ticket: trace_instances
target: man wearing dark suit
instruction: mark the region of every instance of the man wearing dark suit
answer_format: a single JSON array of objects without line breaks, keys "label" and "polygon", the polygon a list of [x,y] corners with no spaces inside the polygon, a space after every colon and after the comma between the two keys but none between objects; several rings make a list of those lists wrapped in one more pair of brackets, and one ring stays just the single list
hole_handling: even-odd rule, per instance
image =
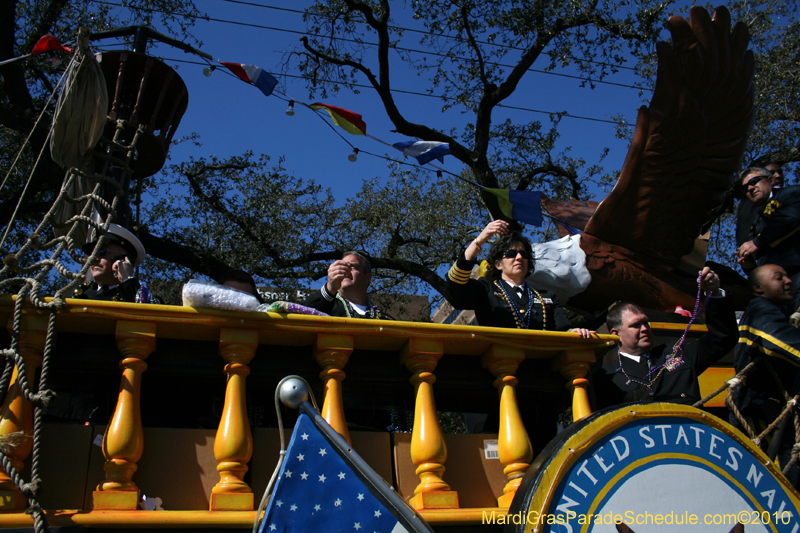
[{"label": "man wearing dark suit", "polygon": [[759,205],[755,203],[747,196],[745,187],[743,184],[744,180],[749,180],[751,176],[760,176],[766,179],[774,180],[774,174],[769,169],[758,167],[750,167],[740,172],[736,182],[736,187],[741,193],[742,197],[737,210],[736,226],[736,230],[735,234],[737,247],[752,239],[751,231],[753,226],[756,222],[760,213],[763,208],[763,204]]},{"label": "man wearing dark suit", "polygon": [[318,292],[312,294],[302,304],[332,316],[354,318],[387,319],[394,319],[381,311],[378,306],[374,305],[368,295],[368,288],[371,281],[371,266],[367,258],[361,252],[349,251],[344,254],[342,258],[331,264],[328,269],[328,280]]},{"label": "man wearing dark suit", "polygon": [[671,351],[664,345],[652,347],[652,335],[648,319],[642,309],[632,303],[620,303],[608,312],[607,323],[611,333],[620,337],[619,354],[606,364],[593,369],[592,380],[596,398],[599,408],[626,402],[667,402],[692,405],[701,399],[698,376],[733,348],[737,341],[737,325],[733,308],[721,289],[718,276],[706,266],[702,273],[701,288],[712,296],[706,309],[706,324],[709,332],[693,343],[683,347],[673,359]]},{"label": "man wearing dark suit", "polygon": [[795,311],[800,305],[800,186],[792,186],[775,189],[772,184],[772,172],[767,176],[751,172],[742,179],[742,187],[750,201],[759,207],[760,211],[751,228],[749,240],[741,244],[736,254],[740,265],[748,271],[758,266],[773,264],[782,266],[792,280],[794,293],[793,307]]}]

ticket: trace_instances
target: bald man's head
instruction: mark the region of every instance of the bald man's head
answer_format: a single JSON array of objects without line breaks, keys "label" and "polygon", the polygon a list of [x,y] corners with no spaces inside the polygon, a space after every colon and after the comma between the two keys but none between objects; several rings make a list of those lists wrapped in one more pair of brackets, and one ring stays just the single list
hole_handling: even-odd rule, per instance
[{"label": "bald man's head", "polygon": [[749,274],[748,282],[752,292],[757,296],[762,296],[780,305],[790,304],[793,300],[792,291],[792,283],[790,278],[782,267],[772,264],[768,264],[755,269]]}]

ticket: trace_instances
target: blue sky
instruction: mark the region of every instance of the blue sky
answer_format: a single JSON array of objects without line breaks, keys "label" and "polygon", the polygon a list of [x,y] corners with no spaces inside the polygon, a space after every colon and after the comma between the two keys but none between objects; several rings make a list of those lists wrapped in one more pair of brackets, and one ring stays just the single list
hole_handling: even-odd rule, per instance
[{"label": "blue sky", "polygon": [[[283,155],[288,172],[330,188],[339,203],[356,194],[363,180],[388,175],[386,160],[361,154],[355,164],[347,160],[352,149],[310,110],[297,106],[293,118],[285,114],[287,103],[275,96],[266,98],[258,89],[218,70],[209,77],[203,76],[204,65],[194,65],[170,60],[198,61],[197,57],[158,43],[150,48],[149,53],[162,57],[177,68],[189,91],[189,105],[175,138],[197,132],[200,136],[201,148],[186,142],[171,149],[172,162],[179,162],[189,158],[215,155],[222,158],[248,151],[270,155],[274,163]],[[303,1],[261,0],[257,3],[271,8],[244,5],[218,0],[196,0],[197,7],[212,18],[234,22],[198,21],[192,32],[202,43],[201,49],[219,60],[257,65],[277,75],[280,81],[276,91],[311,104],[302,80],[279,76],[283,53],[298,45],[305,24],[297,11],[311,3]],[[595,89],[581,88],[579,80],[530,72],[505,105],[552,112],[565,111],[573,115],[605,120],[614,114],[622,114],[633,123],[642,98],[636,89],[601,84]],[[585,158],[590,164],[597,160],[604,146],[612,149],[604,164],[606,171],[620,169],[629,143],[615,138],[613,124],[572,118],[563,118],[561,147],[572,146],[571,156]],[[323,101],[363,114],[370,134],[390,144],[410,139],[390,131],[393,127],[376,95],[368,89],[362,89],[360,95],[344,91]],[[446,131],[453,127],[462,127],[471,116],[462,114],[457,108],[441,113],[442,101],[429,97],[397,94],[397,101],[406,118]],[[402,158],[400,153],[369,138],[350,135],[337,128],[346,139],[361,150]],[[426,81],[405,70],[396,70],[392,78],[395,89],[424,93]],[[542,120],[549,127],[548,115],[529,111],[501,109],[493,116],[496,123],[509,116],[516,121]],[[630,70],[623,70],[606,80],[628,86],[640,83]],[[418,34],[407,33],[400,45],[419,49]],[[447,156],[443,167],[456,174],[462,169],[462,164]],[[273,29],[250,27],[235,23],[262,25]]]}]

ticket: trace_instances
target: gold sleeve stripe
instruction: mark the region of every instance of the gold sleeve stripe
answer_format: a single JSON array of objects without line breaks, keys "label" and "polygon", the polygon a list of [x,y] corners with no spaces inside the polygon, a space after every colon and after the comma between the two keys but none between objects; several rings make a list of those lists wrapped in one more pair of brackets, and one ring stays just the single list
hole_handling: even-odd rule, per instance
[{"label": "gold sleeve stripe", "polygon": [[470,277],[471,271],[462,269],[457,267],[454,263],[448,273],[448,278],[452,281],[458,284],[466,284]]},{"label": "gold sleeve stripe", "polygon": [[759,351],[768,356],[775,357],[781,359],[797,366],[799,364],[798,360],[787,356],[782,352],[771,350],[765,347],[746,338],[740,338],[739,342],[747,345]]},{"label": "gold sleeve stripe", "polygon": [[[747,332],[764,339],[774,344],[789,353],[800,359],[800,351],[778,339],[764,332],[746,325],[739,325],[739,332]],[[740,338],[740,342],[745,342],[750,345],[755,345],[746,339]]]},{"label": "gold sleeve stripe", "polygon": [[774,248],[787,239],[793,235],[799,230],[800,230],[800,226],[784,236],[780,238],[774,242],[770,244],[770,247]]}]

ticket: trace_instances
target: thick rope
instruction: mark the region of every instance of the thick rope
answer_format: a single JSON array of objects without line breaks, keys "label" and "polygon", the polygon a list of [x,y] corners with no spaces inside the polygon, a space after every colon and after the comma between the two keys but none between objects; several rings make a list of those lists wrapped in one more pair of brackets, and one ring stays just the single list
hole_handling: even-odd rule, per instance
[{"label": "thick rope", "polygon": [[[0,272],[0,289],[11,286],[20,285],[14,307],[10,348],[1,351],[5,366],[0,377],[0,401],[6,395],[14,367],[18,368],[17,379],[21,393],[34,407],[32,436],[21,436],[33,439],[31,458],[31,481],[26,483],[12,465],[8,454],[14,447],[12,437],[4,448],[0,445],[0,463],[8,477],[28,500],[27,513],[33,516],[35,533],[44,533],[48,531],[47,519],[37,497],[41,484],[40,472],[41,442],[43,427],[43,409],[56,393],[47,387],[51,360],[55,348],[57,311],[66,307],[65,298],[70,296],[97,257],[97,253],[108,241],[107,233],[109,226],[114,219],[124,191],[118,182],[101,174],[87,173],[72,167],[65,183],[81,177],[94,184],[91,193],[72,199],[64,187],[40,224],[18,251],[5,257]],[[50,312],[37,389],[35,385],[28,382],[25,362],[19,351],[25,303]],[[117,121],[114,140],[104,139],[105,143],[125,152],[125,160],[95,151],[95,155],[124,169],[130,170],[130,162],[134,156],[137,143],[144,132],[144,126],[138,129],[130,145],[121,145],[120,139],[126,125],[124,121]],[[84,202],[80,214],[73,216],[60,227],[71,227],[66,234],[43,243],[39,237],[47,232],[47,225],[55,225],[54,217],[60,205],[66,202],[77,204]],[[87,227],[95,228],[100,236],[94,251],[88,257],[82,258],[75,252],[83,242],[76,243],[76,236]],[[50,302],[46,302],[42,293],[44,284],[54,270],[70,282],[58,289]],[[58,259],[65,254],[78,263],[83,263],[79,272],[74,273]],[[99,204],[109,214],[101,224],[91,217],[94,204]],[[20,260],[36,253],[50,253],[49,257],[23,267]],[[102,187],[107,184],[113,185],[114,197],[110,203],[101,196]]]},{"label": "thick rope", "polygon": [[709,401],[727,389],[734,389],[744,383],[748,371],[761,359],[757,359],[749,364],[740,372],[717,389],[693,405],[692,407],[701,408]]}]

